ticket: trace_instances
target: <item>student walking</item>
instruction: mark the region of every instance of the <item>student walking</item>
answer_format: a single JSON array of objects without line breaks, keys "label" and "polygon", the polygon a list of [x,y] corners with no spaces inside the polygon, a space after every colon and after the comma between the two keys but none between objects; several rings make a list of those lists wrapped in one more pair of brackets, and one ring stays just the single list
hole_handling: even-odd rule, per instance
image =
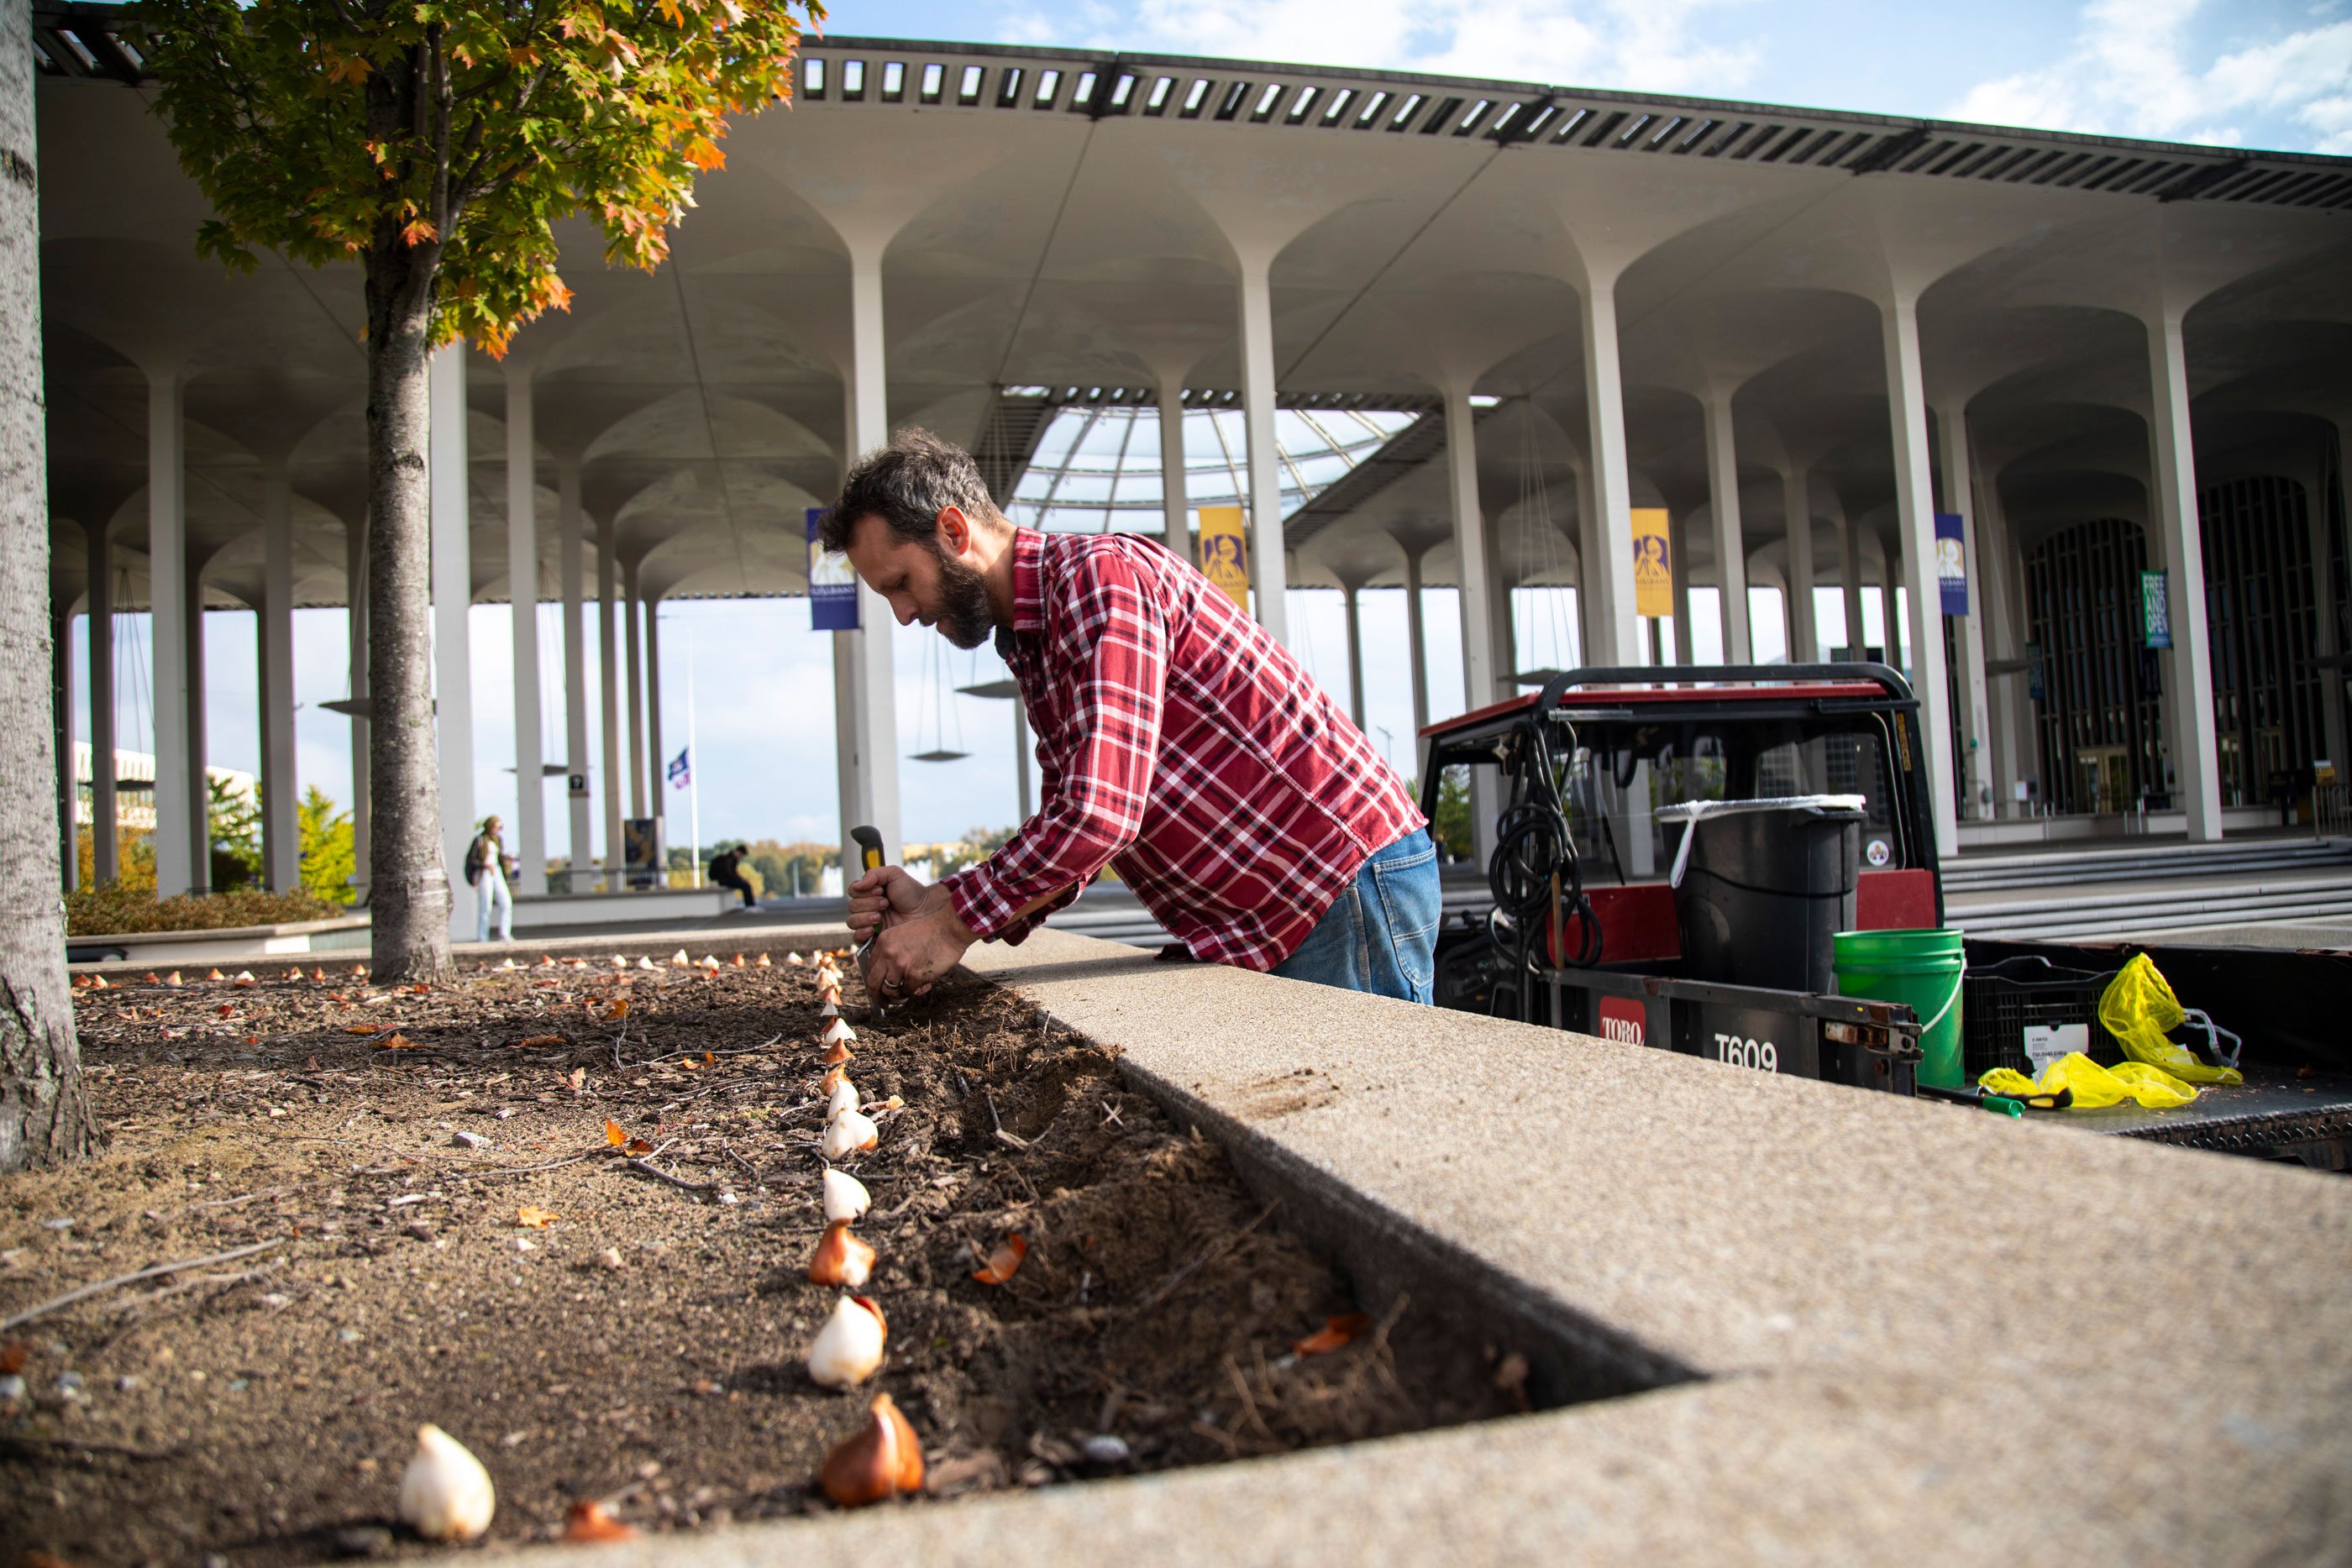
[{"label": "student walking", "polygon": [[495,815],[486,818],[468,849],[464,867],[467,880],[475,890],[477,898],[477,942],[490,941],[494,917],[499,942],[512,942],[512,901],[508,877],[519,868],[519,861],[503,852],[501,819]]}]

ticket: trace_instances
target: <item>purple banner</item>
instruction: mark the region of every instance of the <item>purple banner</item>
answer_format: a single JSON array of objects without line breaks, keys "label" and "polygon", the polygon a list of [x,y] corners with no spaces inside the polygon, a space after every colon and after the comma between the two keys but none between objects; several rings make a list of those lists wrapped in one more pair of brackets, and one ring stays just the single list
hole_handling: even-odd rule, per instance
[{"label": "purple banner", "polygon": [[1964,519],[1959,514],[1934,513],[1935,538],[1935,559],[1941,592],[1941,608],[1943,615],[1965,617],[1969,612],[1969,595],[1964,550]]},{"label": "purple banner", "polygon": [[857,630],[860,624],[856,577],[845,556],[824,551],[819,530],[827,509],[814,507],[806,509],[809,593],[813,630],[819,632]]}]

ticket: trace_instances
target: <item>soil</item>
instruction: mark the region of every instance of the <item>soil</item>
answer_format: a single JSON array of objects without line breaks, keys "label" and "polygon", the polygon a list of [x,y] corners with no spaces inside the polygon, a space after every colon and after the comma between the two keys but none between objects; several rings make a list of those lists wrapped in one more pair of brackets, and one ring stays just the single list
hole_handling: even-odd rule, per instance
[{"label": "soil", "polygon": [[[1338,1351],[1300,1355],[1292,1344],[1357,1306],[1344,1281],[1240,1186],[1222,1154],[1121,1083],[1109,1053],[1055,1028],[1004,990],[960,980],[871,1024],[853,976],[845,1007],[859,1034],[848,1070],[880,1126],[879,1149],[847,1165],[875,1196],[856,1231],[881,1253],[866,1293],[889,1321],[887,1362],[863,1389],[830,1393],[809,1379],[802,1356],[835,1297],[804,1275],[819,1231],[820,1021],[814,982],[778,953],[774,967],[530,967],[392,994],[350,977],[121,986],[77,993],[86,1073],[110,1145],[91,1163],[0,1182],[0,1320],[111,1276],[266,1244],[264,1249],[109,1289],[0,1333],[0,1367],[21,1357],[22,1387],[0,1382],[0,1539],[84,1563],[278,1563],[425,1551],[389,1527],[417,1425],[438,1423],[484,1460],[499,1489],[492,1541],[558,1538],[574,1503],[598,1499],[639,1530],[690,1529],[829,1508],[812,1480],[829,1445],[858,1427],[873,1392],[891,1393],[923,1441],[931,1499],[1261,1455],[1499,1415],[1519,1407],[1523,1364],[1399,1307]],[[1017,1231],[1030,1249],[1007,1284],[976,1281],[985,1254]],[[607,1120],[659,1149],[635,1161],[607,1142]]]}]

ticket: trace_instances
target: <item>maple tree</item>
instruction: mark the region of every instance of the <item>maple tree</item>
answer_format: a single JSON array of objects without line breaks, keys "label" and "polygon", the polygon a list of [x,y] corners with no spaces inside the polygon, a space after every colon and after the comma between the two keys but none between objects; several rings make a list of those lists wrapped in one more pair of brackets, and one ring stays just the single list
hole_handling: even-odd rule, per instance
[{"label": "maple tree", "polygon": [[195,237],[199,251],[246,269],[267,249],[309,265],[361,264],[366,310],[372,828],[370,881],[375,969],[387,981],[447,975],[450,884],[443,862],[429,674],[428,360],[432,350],[461,336],[498,356],[521,324],[568,303],[552,225],[576,214],[602,230],[606,261],[651,269],[667,257],[670,229],[692,204],[696,177],[721,166],[729,120],[786,98],[801,28],[824,17],[819,0],[143,0],[138,8],[161,87],[157,102],[182,164],[215,209]]}]

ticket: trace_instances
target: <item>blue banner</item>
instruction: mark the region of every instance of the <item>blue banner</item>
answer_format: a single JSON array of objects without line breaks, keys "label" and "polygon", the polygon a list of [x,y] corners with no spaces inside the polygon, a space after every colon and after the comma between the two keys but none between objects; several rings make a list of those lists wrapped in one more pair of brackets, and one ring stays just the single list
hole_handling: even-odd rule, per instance
[{"label": "blue banner", "polygon": [[682,748],[676,758],[669,762],[667,768],[667,777],[672,787],[677,789],[687,788],[691,781],[689,748]]},{"label": "blue banner", "polygon": [[1964,549],[1964,518],[1958,514],[1938,512],[1934,514],[1936,563],[1941,593],[1941,607],[1943,615],[1964,617],[1969,613],[1969,596]]},{"label": "blue banner", "polygon": [[813,507],[806,510],[809,592],[813,630],[820,632],[855,630],[860,626],[856,577],[845,556],[824,551],[820,541],[820,526],[827,509]]},{"label": "blue banner", "polygon": [[2161,570],[2142,572],[2142,591],[2145,647],[2151,649],[2169,649],[2173,644],[2169,623],[2167,573]]}]

